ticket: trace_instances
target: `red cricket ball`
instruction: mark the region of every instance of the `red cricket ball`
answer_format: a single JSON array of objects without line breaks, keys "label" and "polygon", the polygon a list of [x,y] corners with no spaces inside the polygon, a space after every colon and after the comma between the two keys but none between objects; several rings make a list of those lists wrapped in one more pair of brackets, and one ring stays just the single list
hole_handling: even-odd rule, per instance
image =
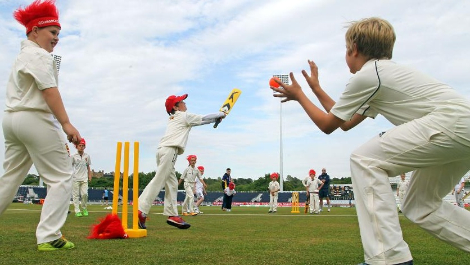
[{"label": "red cricket ball", "polygon": [[275,80],[280,81],[277,77],[272,77],[269,82],[270,87],[279,88],[280,85],[276,82],[277,81]]}]

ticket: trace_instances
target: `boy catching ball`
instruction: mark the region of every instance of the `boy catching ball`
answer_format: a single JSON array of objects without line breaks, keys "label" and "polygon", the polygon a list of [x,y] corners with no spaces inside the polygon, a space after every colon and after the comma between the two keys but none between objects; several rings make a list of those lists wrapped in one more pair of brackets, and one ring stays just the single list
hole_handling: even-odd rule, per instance
[{"label": "boy catching ball", "polygon": [[351,23],[346,33],[346,62],[353,75],[340,98],[335,103],[321,87],[318,77],[318,69],[314,61],[308,61],[311,73],[302,72],[312,91],[323,106],[324,112],[308,99],[291,73],[292,86],[279,82],[280,88],[270,87],[276,92],[275,97],[283,97],[282,103],[291,100],[298,101],[310,118],[324,133],[329,134],[340,128],[345,131],[351,129],[368,117],[375,118],[379,113],[397,127],[381,133],[353,151],[350,157],[351,172],[361,236],[364,252],[365,264],[413,264],[412,256],[407,244],[403,239],[396,208],[394,195],[388,179],[404,172],[413,171],[407,194],[403,202],[402,211],[406,217],[436,237],[462,250],[470,252],[470,212],[442,200],[470,167],[470,102],[449,86],[416,70],[391,61],[396,36],[392,25],[384,19],[372,17]]}]

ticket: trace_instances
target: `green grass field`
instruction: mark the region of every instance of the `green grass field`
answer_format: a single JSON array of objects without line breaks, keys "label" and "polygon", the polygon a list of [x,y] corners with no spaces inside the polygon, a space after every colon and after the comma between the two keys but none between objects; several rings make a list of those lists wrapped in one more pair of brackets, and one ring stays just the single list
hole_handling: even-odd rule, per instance
[{"label": "green grass field", "polygon": [[[75,243],[76,248],[68,251],[38,252],[36,248],[35,230],[39,219],[41,206],[13,203],[0,218],[0,264],[174,264],[354,264],[364,261],[355,208],[333,208],[331,212],[314,215],[303,214],[303,207],[300,214],[291,214],[291,208],[278,208],[277,214],[268,214],[266,207],[234,207],[231,212],[222,212],[219,207],[200,207],[204,214],[184,218],[193,226],[187,230],[180,230],[166,224],[166,218],[161,214],[162,206],[153,206],[148,223],[148,237],[135,239],[89,240],[90,227],[111,211],[99,205],[89,205],[90,216],[77,218],[71,213],[62,231],[67,239]],[[454,248],[429,235],[404,217],[400,216],[404,237],[411,249],[416,264],[470,264],[470,254]]]}]

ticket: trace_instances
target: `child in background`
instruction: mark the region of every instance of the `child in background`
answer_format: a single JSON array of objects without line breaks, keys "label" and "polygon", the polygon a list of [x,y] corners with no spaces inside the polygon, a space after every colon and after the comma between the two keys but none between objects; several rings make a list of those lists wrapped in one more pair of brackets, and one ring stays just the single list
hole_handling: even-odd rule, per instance
[{"label": "child in background", "polygon": [[103,192],[103,196],[102,197],[104,202],[107,207],[109,203],[109,191],[106,186]]},{"label": "child in background", "polygon": [[319,191],[324,184],[325,183],[320,180],[321,179],[315,178],[316,173],[312,168],[309,172],[309,179],[307,180],[306,187],[306,192],[310,202],[310,210],[309,208],[310,214],[319,214],[320,212],[320,206]]},{"label": "child in background", "polygon": [[[86,142],[84,138],[82,138],[79,143],[76,147],[78,152],[72,156],[73,175],[72,176],[73,181],[72,188],[72,195],[74,208],[76,217],[88,216],[87,206],[88,200],[88,182],[91,182],[92,176],[91,167],[90,169],[91,161],[90,156],[86,153],[84,151],[86,147]],[[80,206],[79,201],[81,195],[81,206],[82,210],[80,210]]]},{"label": "child in background", "polygon": [[225,203],[225,207],[226,211],[230,212],[231,210],[233,197],[236,193],[235,188],[235,184],[232,179],[227,188],[225,188],[224,192],[226,195],[226,199],[227,199]]},{"label": "child in background", "polygon": [[189,165],[183,172],[178,182],[178,186],[184,180],[184,185],[186,196],[184,201],[182,205],[182,214],[185,216],[189,215],[193,216],[198,214],[194,210],[194,195],[195,191],[196,179],[202,182],[203,186],[207,185],[202,180],[200,171],[195,166],[197,159],[196,155],[189,155],[187,158]]},{"label": "child in background", "polygon": [[276,92],[275,97],[284,97],[283,102],[291,100],[297,101],[320,130],[329,135],[338,128],[347,131],[369,117],[375,118],[379,113],[396,126],[384,133],[379,134],[353,152],[350,158],[352,183],[354,190],[357,213],[364,252],[365,264],[414,264],[409,247],[403,238],[395,203],[395,198],[388,179],[404,172],[414,171],[411,177],[410,184],[402,206],[402,211],[406,217],[436,237],[462,250],[470,252],[470,212],[442,200],[458,181],[470,168],[470,101],[447,85],[427,75],[409,67],[391,61],[396,36],[392,26],[387,20],[372,17],[351,23],[346,33],[346,51],[345,60],[353,76],[349,81],[337,103],[321,88],[318,76],[318,68],[314,62],[309,60],[310,77],[305,70],[301,72],[325,111],[324,112],[307,98],[291,72],[292,86],[278,81],[280,88],[270,87]]},{"label": "child in background", "polygon": [[268,189],[270,193],[270,208],[268,212],[269,213],[275,213],[277,212],[278,200],[278,193],[280,190],[280,186],[278,181],[277,180],[279,176],[279,174],[277,173],[272,173],[270,176],[272,181],[269,184]]},{"label": "child in background", "polygon": [[465,188],[464,190],[465,184],[465,177],[462,177],[452,191],[452,195],[456,194],[455,195],[455,197],[456,203],[459,207],[464,208],[464,203],[463,198],[465,194]]},{"label": "child in background", "polygon": [[399,199],[399,204],[398,206],[400,214],[402,212],[401,207],[401,206],[403,202],[409,185],[409,181],[405,179],[407,178],[406,177],[405,173],[402,173],[400,176],[400,180],[397,185],[397,196]]},{"label": "child in background", "polygon": [[[196,182],[195,187],[196,188],[195,192],[195,196],[197,200],[196,203],[194,211],[198,214],[202,214],[203,212],[202,213],[199,209],[200,204],[204,201],[204,197],[207,193],[206,192],[205,185],[201,182],[199,178],[196,178]],[[198,170],[200,171],[201,178],[201,180],[204,173],[204,167],[202,166],[197,166]]]}]

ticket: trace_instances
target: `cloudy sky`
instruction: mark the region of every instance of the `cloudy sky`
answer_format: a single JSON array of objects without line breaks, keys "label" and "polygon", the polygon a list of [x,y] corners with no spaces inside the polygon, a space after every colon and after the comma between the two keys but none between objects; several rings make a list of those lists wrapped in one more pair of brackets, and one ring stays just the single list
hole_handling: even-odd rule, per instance
[{"label": "cloudy sky", "polygon": [[[91,154],[93,170],[114,171],[117,141],[140,141],[140,172],[156,171],[155,153],[159,142],[165,130],[168,117],[163,103],[169,95],[188,93],[187,106],[190,113],[205,114],[216,113],[232,88],[240,88],[243,92],[229,116],[215,129],[210,125],[195,127],[191,131],[186,151],[176,162],[176,170],[182,172],[187,165],[186,156],[192,154],[198,155],[198,164],[206,167],[205,177],[221,177],[227,167],[232,167],[232,177],[256,179],[281,168],[280,141],[281,117],[282,112],[283,174],[303,178],[312,167],[318,172],[324,166],[331,177],[349,177],[349,153],[373,136],[393,126],[381,117],[364,121],[360,126],[349,132],[338,130],[328,136],[319,131],[295,101],[282,104],[282,110],[278,99],[273,97],[268,82],[272,75],[293,72],[311,99],[318,104],[299,72],[308,67],[307,59],[314,60],[319,67],[321,85],[334,99],[338,98],[351,75],[344,60],[345,48],[344,38],[347,22],[373,16],[385,18],[393,24],[397,35],[393,60],[419,69],[454,87],[458,91],[470,98],[470,16],[470,4],[466,1],[442,0],[414,1],[403,0],[385,1],[339,1],[329,0],[307,1],[277,0],[269,1],[237,0],[138,0],[134,1],[122,0],[58,0],[62,29],[59,43],[53,53],[62,56],[59,86],[70,119],[87,141],[87,153]],[[25,6],[33,1],[0,0],[0,81],[5,88],[13,61],[25,36],[25,29],[13,19],[12,12],[20,5]],[[0,160],[3,161],[4,146],[0,145]],[[1,106],[5,101],[5,91],[0,96]]]}]

